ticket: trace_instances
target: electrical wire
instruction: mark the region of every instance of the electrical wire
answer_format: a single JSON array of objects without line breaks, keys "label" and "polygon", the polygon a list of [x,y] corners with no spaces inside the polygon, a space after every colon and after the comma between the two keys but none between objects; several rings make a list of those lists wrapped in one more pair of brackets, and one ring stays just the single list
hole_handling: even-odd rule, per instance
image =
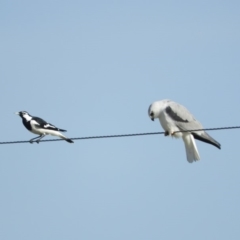
[{"label": "electrical wire", "polygon": [[[70,138],[72,140],[83,140],[98,139],[111,138],[130,137],[143,136],[152,135],[165,134],[165,132],[151,132],[147,133],[141,133],[125,134],[111,135],[93,136],[84,137]],[[230,127],[209,128],[192,130],[181,131],[177,131],[174,133],[180,132],[207,131],[222,130],[239,129],[240,127],[240,126],[232,126]],[[0,142],[0,144],[16,144],[25,143],[29,143],[29,139],[28,141],[10,141]],[[48,139],[46,140],[42,140],[39,142],[49,142],[58,141],[62,141],[65,139]]]}]

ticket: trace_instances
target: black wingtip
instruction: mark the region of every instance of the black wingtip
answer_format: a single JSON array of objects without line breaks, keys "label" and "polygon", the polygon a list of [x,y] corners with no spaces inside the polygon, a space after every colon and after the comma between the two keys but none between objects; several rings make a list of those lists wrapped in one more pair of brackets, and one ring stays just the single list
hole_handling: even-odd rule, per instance
[{"label": "black wingtip", "polygon": [[70,139],[65,139],[66,141],[70,143],[74,143],[75,142]]},{"label": "black wingtip", "polygon": [[192,135],[193,135],[195,139],[199,140],[212,145],[218,148],[219,149],[221,149],[221,144],[219,143],[211,137],[205,132],[205,136],[206,134],[208,138],[204,138],[204,136],[199,135],[193,132],[192,131]]}]

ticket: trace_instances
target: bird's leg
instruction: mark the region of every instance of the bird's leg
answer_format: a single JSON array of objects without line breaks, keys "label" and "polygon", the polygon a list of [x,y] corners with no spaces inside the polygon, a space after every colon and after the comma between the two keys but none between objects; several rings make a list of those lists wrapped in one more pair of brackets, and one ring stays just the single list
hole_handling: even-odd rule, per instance
[{"label": "bird's leg", "polygon": [[43,134],[42,134],[38,140],[36,141],[39,145],[40,140],[47,135]]},{"label": "bird's leg", "polygon": [[173,138],[175,133],[175,132],[173,132],[170,134]]},{"label": "bird's leg", "polygon": [[169,136],[173,137],[175,133],[176,132],[173,132],[165,131],[164,135],[167,136],[171,135]]},{"label": "bird's leg", "polygon": [[31,143],[35,142],[33,140],[40,138],[42,135],[39,136],[31,139],[30,140],[29,142]]}]

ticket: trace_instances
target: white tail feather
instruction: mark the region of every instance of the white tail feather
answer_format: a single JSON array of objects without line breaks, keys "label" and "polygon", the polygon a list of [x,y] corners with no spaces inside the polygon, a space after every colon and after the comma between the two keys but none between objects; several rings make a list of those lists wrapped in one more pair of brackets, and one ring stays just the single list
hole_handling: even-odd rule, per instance
[{"label": "white tail feather", "polygon": [[194,138],[191,133],[190,135],[188,132],[188,134],[184,134],[183,137],[182,136],[185,145],[186,153],[188,162],[191,163],[194,161],[200,160],[200,158],[197,148]]}]

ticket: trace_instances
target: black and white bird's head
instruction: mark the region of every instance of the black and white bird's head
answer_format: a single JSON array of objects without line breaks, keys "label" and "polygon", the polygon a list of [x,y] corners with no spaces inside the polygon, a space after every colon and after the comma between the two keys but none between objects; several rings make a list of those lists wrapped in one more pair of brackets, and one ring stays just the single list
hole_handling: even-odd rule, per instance
[{"label": "black and white bird's head", "polygon": [[24,111],[19,111],[21,112],[16,112],[16,114],[20,116],[23,120],[29,121],[33,118],[32,117],[28,112]]},{"label": "black and white bird's head", "polygon": [[167,102],[170,100],[165,99],[167,100],[158,101],[154,102],[149,106],[148,110],[148,114],[151,120],[154,121],[155,118],[159,118],[160,116],[160,115],[165,108],[167,104]]}]

